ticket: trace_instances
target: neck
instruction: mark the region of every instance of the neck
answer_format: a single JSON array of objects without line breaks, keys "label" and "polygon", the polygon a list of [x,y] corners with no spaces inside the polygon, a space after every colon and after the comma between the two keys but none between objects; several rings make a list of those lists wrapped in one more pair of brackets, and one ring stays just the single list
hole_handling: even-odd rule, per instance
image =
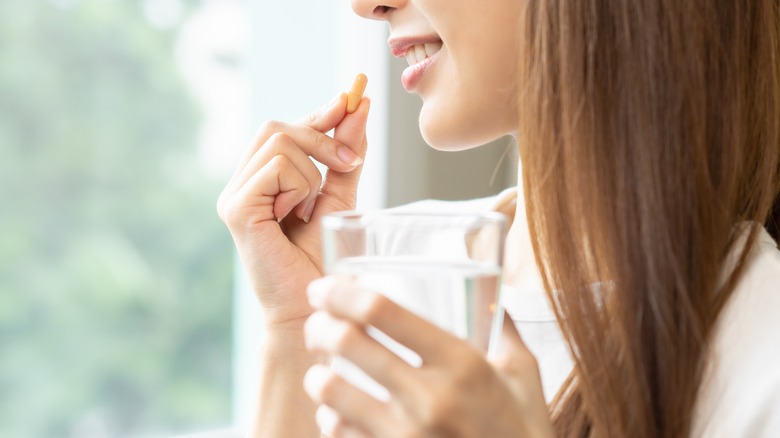
[{"label": "neck", "polygon": [[[518,170],[518,178],[516,202],[499,202],[498,210],[507,215],[510,221],[507,235],[505,251],[503,282],[508,285],[520,288],[532,287],[541,288],[541,280],[535,263],[535,259],[530,238],[523,194],[521,170]],[[520,164],[517,169],[521,169]]]}]

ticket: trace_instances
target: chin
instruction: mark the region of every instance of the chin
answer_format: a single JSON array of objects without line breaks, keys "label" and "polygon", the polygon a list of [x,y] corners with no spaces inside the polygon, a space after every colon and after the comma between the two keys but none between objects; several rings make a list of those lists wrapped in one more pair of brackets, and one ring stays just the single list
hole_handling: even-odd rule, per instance
[{"label": "chin", "polygon": [[[481,142],[474,139],[476,132],[469,132],[468,127],[473,127],[474,125],[448,120],[440,115],[448,113],[445,111],[427,111],[424,104],[419,119],[420,129],[420,133],[427,144],[434,149],[442,151],[460,151],[479,146],[487,142]],[[438,117],[434,116],[437,112],[440,116]]]},{"label": "chin", "polygon": [[[443,120],[439,117],[432,117],[423,109],[420,114],[419,121],[420,131],[423,138],[428,145],[437,150],[444,151],[458,151],[465,150],[480,146],[494,140],[501,136],[490,136],[483,132],[480,132],[478,123],[463,123],[456,120]],[[447,114],[446,110],[438,114]]]},{"label": "chin", "polygon": [[434,137],[428,136],[423,131],[422,136],[426,143],[428,145],[434,149],[441,151],[448,152],[462,151],[477,147],[484,143],[465,143],[460,139],[453,139]]}]

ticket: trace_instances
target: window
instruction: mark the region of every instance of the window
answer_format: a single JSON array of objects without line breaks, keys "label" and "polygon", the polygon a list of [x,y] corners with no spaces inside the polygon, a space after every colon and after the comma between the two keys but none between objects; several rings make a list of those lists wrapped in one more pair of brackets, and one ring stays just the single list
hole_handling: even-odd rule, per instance
[{"label": "window", "polygon": [[32,0],[5,3],[0,18],[0,285],[0,436],[49,437],[108,437],[159,436],[225,427],[231,424],[233,258],[230,237],[215,215],[215,201],[224,181],[224,167],[232,158],[217,147],[232,151],[231,141],[244,142],[248,103],[239,52],[247,36],[242,3],[235,1],[208,2],[176,0]]}]

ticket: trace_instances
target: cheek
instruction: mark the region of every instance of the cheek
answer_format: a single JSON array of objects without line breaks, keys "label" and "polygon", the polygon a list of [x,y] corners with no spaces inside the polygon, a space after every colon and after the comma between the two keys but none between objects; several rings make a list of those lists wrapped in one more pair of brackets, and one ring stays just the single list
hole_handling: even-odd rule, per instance
[{"label": "cheek", "polygon": [[502,40],[504,34],[495,34],[489,39],[480,40],[479,35],[461,33],[448,39],[450,46],[446,48],[431,80],[433,86],[422,94],[424,104],[420,116],[420,129],[427,143],[436,149],[457,150],[481,145],[508,134],[514,134],[517,129],[517,45],[506,43],[512,39]]}]

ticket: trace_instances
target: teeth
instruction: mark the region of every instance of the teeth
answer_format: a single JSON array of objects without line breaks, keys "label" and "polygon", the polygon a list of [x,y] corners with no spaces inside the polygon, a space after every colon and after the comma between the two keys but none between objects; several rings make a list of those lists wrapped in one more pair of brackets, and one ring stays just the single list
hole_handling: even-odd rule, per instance
[{"label": "teeth", "polygon": [[422,61],[427,57],[425,49],[423,45],[419,45],[414,47],[416,57],[418,62]]},{"label": "teeth", "polygon": [[427,58],[432,56],[436,53],[443,47],[441,41],[436,43],[428,43],[421,45],[417,45],[409,48],[407,52],[406,57],[407,61],[410,66],[420,62]]},{"label": "teeth", "polygon": [[407,51],[406,58],[407,61],[410,66],[416,64],[417,60],[415,53],[415,50],[412,48]]},{"label": "teeth", "polygon": [[440,50],[442,46],[442,45],[441,41],[437,43],[426,43],[424,46],[426,52],[428,56],[431,56]]}]

